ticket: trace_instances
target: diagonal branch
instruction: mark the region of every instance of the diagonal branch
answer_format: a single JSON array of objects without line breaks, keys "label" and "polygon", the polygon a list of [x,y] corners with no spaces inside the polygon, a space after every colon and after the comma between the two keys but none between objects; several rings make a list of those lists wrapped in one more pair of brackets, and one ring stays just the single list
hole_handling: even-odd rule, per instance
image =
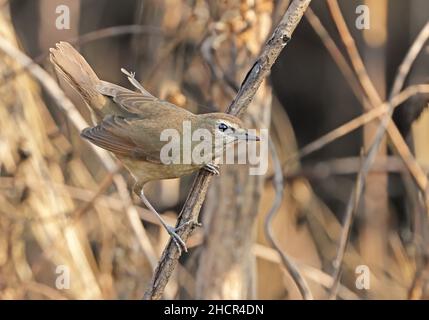
[{"label": "diagonal branch", "polygon": [[[237,95],[228,108],[227,112],[234,115],[239,115],[245,111],[247,107],[251,102],[263,79],[268,75],[274,63],[282,50],[291,38],[294,31],[301,19],[311,0],[293,0],[289,7],[266,44],[258,58],[246,76]],[[191,224],[185,224],[191,221],[197,222],[199,213],[208,189],[209,184],[211,180],[211,174],[205,171],[200,171],[193,183],[189,194],[178,220],[177,225],[187,225],[179,233],[182,239],[186,241],[193,229],[195,225]],[[180,255],[174,243],[170,240],[162,255],[149,288],[144,295],[144,299],[160,299],[170,277],[178,262]]]},{"label": "diagonal branch", "polygon": [[305,16],[307,20],[321,40],[323,44],[327,50],[330,54],[332,58],[347,81],[352,91],[356,98],[363,106],[365,110],[371,109],[371,105],[362,88],[352,68],[347,61],[345,57],[340,50],[329,33],[324,26],[317,15],[310,8],[306,11]]},{"label": "diagonal branch", "polygon": [[[397,107],[413,96],[419,94],[425,94],[429,93],[429,84],[418,84],[416,85],[411,85],[391,98],[390,102],[385,102],[378,106],[367,111],[361,115],[356,117],[332,130],[313,141],[303,147],[296,153],[288,157],[283,165],[284,168],[290,161],[304,157],[322,148],[328,144],[346,135],[364,125],[384,116],[389,111],[389,106],[395,108]],[[424,181],[422,177],[419,183],[423,185]],[[409,170],[409,167],[405,167]],[[404,162],[403,159],[400,160]]]}]

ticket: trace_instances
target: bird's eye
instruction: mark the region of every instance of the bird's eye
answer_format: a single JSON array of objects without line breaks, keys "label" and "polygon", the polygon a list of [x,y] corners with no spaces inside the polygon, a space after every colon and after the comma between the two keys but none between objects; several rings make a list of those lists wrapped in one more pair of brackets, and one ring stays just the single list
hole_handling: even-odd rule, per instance
[{"label": "bird's eye", "polygon": [[218,127],[219,130],[223,132],[225,132],[228,128],[228,126],[226,124],[222,123],[220,123]]}]

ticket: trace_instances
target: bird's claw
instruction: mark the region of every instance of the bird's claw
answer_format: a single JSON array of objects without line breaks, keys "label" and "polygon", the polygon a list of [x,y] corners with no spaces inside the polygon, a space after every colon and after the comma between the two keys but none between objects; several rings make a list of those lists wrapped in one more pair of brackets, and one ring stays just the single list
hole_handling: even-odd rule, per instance
[{"label": "bird's claw", "polygon": [[179,255],[181,255],[182,251],[187,252],[187,247],[185,243],[177,233],[177,231],[178,231],[184,228],[185,226],[192,225],[192,227],[202,227],[202,224],[198,222],[192,221],[188,221],[184,223],[183,223],[177,227],[175,227],[167,226],[167,231],[173,240],[179,252]]},{"label": "bird's claw", "polygon": [[185,243],[177,233],[177,231],[184,227],[182,225],[177,228],[171,227],[172,226],[167,226],[167,231],[171,237],[179,251],[179,255],[181,255],[182,251],[187,252],[187,247]]},{"label": "bird's claw", "polygon": [[209,163],[204,166],[204,168],[205,170],[215,175],[219,175],[220,174],[219,169],[219,165],[213,163]]}]

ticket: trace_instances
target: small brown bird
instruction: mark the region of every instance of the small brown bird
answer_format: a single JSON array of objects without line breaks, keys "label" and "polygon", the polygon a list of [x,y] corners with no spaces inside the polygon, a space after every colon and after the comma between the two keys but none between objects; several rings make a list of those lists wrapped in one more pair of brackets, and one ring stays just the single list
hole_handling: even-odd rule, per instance
[{"label": "small brown bird", "polygon": [[[148,181],[181,177],[203,168],[215,174],[219,174],[218,169],[213,160],[220,156],[226,146],[241,140],[260,140],[257,136],[249,135],[238,118],[224,113],[213,113],[197,115],[166,101],[161,100],[153,96],[142,87],[134,77],[134,74],[122,69],[130,81],[140,92],[135,92],[114,84],[100,80],[84,58],[68,42],[59,42],[55,48],[50,49],[50,59],[59,74],[81,95],[91,112],[94,127],[87,128],[82,131],[81,136],[96,145],[113,153],[124,165],[136,180],[134,190],[140,197],[144,203],[158,218],[173,239],[178,248],[187,251],[185,243],[176,232],[181,226],[174,228],[168,225],[153,207],[144,195],[143,187]],[[208,161],[204,163],[175,163],[167,164],[160,159],[161,150],[167,142],[160,139],[162,132],[166,129],[173,129],[182,134],[184,121],[189,121],[193,130],[201,128],[207,129],[212,135],[219,134],[223,136],[221,149],[213,147]],[[178,147],[181,155],[185,151],[182,139]],[[196,146],[193,142],[190,149]]]}]

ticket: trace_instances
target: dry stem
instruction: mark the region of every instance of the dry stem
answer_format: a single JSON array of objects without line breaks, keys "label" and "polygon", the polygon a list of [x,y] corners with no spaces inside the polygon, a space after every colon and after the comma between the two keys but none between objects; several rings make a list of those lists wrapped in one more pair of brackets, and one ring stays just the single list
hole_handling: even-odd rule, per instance
[{"label": "dry stem", "polygon": [[[245,78],[237,95],[230,105],[227,112],[231,114],[237,115],[245,111],[247,107],[251,102],[262,81],[268,74],[275,61],[292,36],[293,32],[300,21],[311,0],[294,0],[289,7],[262,51],[259,57],[250,70]],[[146,292],[144,298],[147,299],[160,299],[167,283],[178,262],[180,255],[174,243],[170,240],[162,255],[149,288]],[[178,220],[177,225],[185,224],[190,221],[197,222],[199,213],[206,194],[212,176],[206,171],[200,171],[195,180]],[[192,224],[180,230],[180,235],[185,242],[193,230]]]}]

